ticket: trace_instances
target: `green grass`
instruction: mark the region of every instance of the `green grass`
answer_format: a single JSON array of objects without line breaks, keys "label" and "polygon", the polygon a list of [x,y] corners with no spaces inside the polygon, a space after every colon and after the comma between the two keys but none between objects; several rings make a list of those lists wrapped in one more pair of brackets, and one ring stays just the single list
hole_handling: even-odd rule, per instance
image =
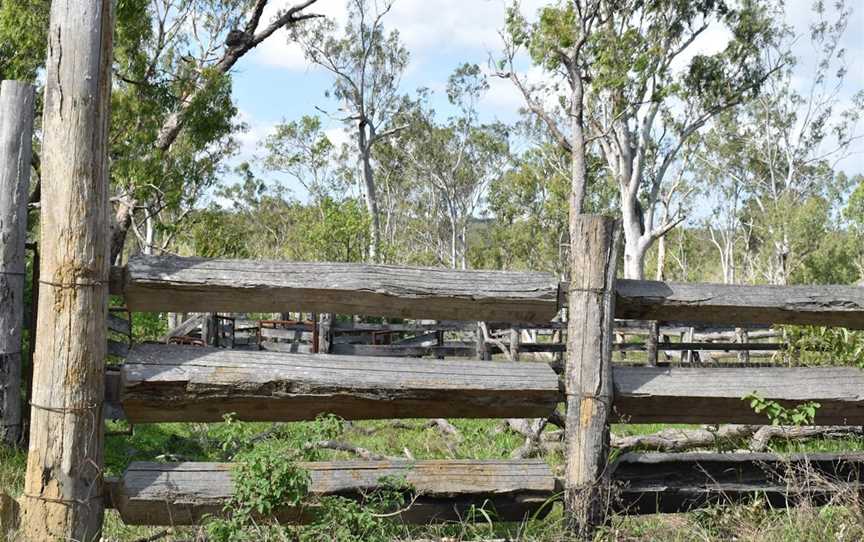
[{"label": "green grass", "polygon": [[[684,514],[635,517],[616,516],[598,535],[598,540],[648,541],[653,540],[688,541],[695,540],[839,541],[864,539],[864,523],[857,505],[770,511],[761,502],[753,505],[720,507]],[[171,423],[136,426],[133,435],[115,435],[106,437],[106,475],[118,477],[132,461],[223,461],[253,438],[266,432],[298,447],[307,440],[319,438],[316,422],[281,424],[232,422],[216,424]],[[340,439],[385,456],[404,457],[405,448],[417,459],[460,458],[505,458],[522,443],[522,437],[501,429],[501,422],[493,420],[450,420],[461,434],[461,440],[449,437],[420,420],[402,420],[397,428],[392,421],[372,421],[347,424]],[[475,540],[509,538],[528,541],[553,542],[562,539],[561,505],[556,503],[547,518],[518,524],[501,524],[481,516],[475,522],[402,529],[405,538]],[[0,490],[18,496],[22,487],[26,458],[23,452],[0,447]],[[824,439],[775,445],[777,452],[864,451],[864,438]],[[113,510],[106,514],[104,540],[120,542],[135,541],[160,532],[161,528],[125,526]],[[647,434],[671,427],[687,428],[692,426],[646,425],[615,425],[612,430],[619,434]],[[194,539],[198,532],[196,528],[179,528],[163,539],[168,542]],[[323,452],[320,459],[345,459],[353,457],[345,453]],[[562,461],[559,453],[546,459],[555,468],[560,468]],[[122,431],[125,424],[111,422],[108,431]]]}]

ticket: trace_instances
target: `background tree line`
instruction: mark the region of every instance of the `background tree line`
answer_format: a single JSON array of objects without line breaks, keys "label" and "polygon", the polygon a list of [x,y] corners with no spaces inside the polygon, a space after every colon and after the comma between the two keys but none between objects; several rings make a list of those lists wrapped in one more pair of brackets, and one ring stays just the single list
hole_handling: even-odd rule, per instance
[{"label": "background tree line", "polygon": [[[618,214],[625,228],[624,272],[627,277],[781,284],[800,282],[851,283],[864,277],[864,181],[837,166],[851,153],[864,96],[858,91],[849,102],[846,56],[841,44],[852,9],[842,1],[829,8],[817,1],[808,34],[798,35],[784,23],[784,4],[770,0],[724,1],[551,0],[535,14],[512,4],[502,25],[503,46],[487,64],[464,63],[447,79],[445,110],[436,111],[431,89],[405,90],[402,79],[412,60],[397,30],[386,25],[394,0],[348,0],[348,24],[340,25],[313,12],[320,0],[304,0],[264,18],[268,0],[122,0],[118,1],[111,136],[112,189],[115,215],[112,254],[119,261],[134,253],[177,253],[207,256],[400,263],[468,268],[535,269],[567,273],[568,211]],[[330,75],[333,108],[282,121],[259,145],[257,159],[233,167],[243,126],[231,97],[232,76],[246,54],[264,41],[287,39],[300,43],[308,62]],[[0,77],[40,81],[49,1],[1,0],[0,5]],[[478,112],[493,76],[508,79],[525,99],[519,123],[483,120]],[[713,55],[698,51],[706,32],[721,28],[729,41]],[[819,58],[811,71],[791,53],[800,40],[807,40]],[[324,127],[335,121],[344,128],[345,144],[332,141]],[[295,194],[273,178],[290,178],[303,190]],[[34,163],[34,203],[38,198],[38,151]],[[528,78],[526,62],[536,67],[543,77]]]}]

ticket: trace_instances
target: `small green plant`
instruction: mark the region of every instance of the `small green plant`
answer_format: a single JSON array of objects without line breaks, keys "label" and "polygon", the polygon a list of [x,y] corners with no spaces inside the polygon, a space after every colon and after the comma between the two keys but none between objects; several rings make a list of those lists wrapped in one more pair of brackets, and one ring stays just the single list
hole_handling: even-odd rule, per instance
[{"label": "small green plant", "polygon": [[383,477],[378,480],[376,489],[363,494],[359,500],[338,496],[323,497],[316,503],[318,507],[314,523],[300,530],[298,539],[302,542],[316,542],[320,540],[331,540],[341,542],[388,542],[398,538],[403,529],[401,523],[397,521],[400,511],[414,503],[406,502],[406,497],[414,493],[413,489],[404,478],[394,477]]},{"label": "small green plant", "polygon": [[285,508],[301,508],[308,494],[310,481],[309,473],[292,460],[290,451],[280,445],[269,442],[239,456],[234,468],[233,477],[234,490],[232,498],[224,507],[225,519],[214,519],[207,524],[208,536],[216,542],[238,542],[248,540],[254,536],[250,532],[255,531],[255,537],[267,540],[272,538],[266,533],[280,529],[276,525],[276,513]]},{"label": "small green plant", "polygon": [[793,408],[788,408],[774,401],[762,397],[755,391],[741,399],[749,402],[751,407],[757,413],[764,413],[771,422],[772,425],[789,425],[800,426],[813,424],[817,410],[822,406],[819,403],[810,401],[798,405]]}]

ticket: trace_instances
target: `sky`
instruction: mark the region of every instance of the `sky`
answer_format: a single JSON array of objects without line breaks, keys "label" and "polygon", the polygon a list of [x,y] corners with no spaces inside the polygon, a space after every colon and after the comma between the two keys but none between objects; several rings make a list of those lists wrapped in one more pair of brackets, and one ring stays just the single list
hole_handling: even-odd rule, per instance
[{"label": "sky", "polygon": [[[504,24],[505,8],[512,0],[395,0],[394,8],[385,18],[386,28],[397,29],[411,56],[408,69],[402,81],[402,90],[409,93],[422,86],[433,91],[433,104],[446,111],[444,91],[447,78],[454,69],[466,62],[478,64],[485,68],[491,55],[497,56],[502,48],[499,32]],[[234,98],[242,119],[250,128],[239,138],[242,146],[237,161],[251,160],[260,152],[256,147],[281,120],[295,120],[306,114],[317,114],[316,107],[331,111],[334,104],[324,96],[332,81],[331,76],[322,70],[308,65],[299,47],[289,41],[287,32],[281,31],[243,58],[234,73]],[[849,0],[855,10],[843,42],[849,61],[849,72],[841,96],[845,100],[864,85],[864,0]],[[493,77],[489,79],[490,89],[479,106],[481,117],[485,120],[516,121],[523,103],[522,98],[509,81]],[[806,87],[816,57],[807,39],[801,39],[794,50],[800,61],[795,80],[796,86]],[[787,0],[787,21],[803,33],[812,21],[811,0]],[[346,19],[345,0],[318,0],[309,11],[323,14],[341,23]],[[709,31],[695,46],[694,52],[712,52],[723,46],[728,38],[722,31]],[[854,154],[840,163],[840,167],[850,173],[864,173],[864,140],[855,145]],[[337,143],[348,141],[340,123],[324,119],[328,136]],[[550,0],[521,0],[523,13],[531,15]],[[265,20],[273,17],[277,10],[293,4],[292,0],[278,0],[270,5],[265,13]],[[301,188],[282,178],[298,197],[305,198]],[[539,70],[528,68],[528,78],[541,76]]]}]

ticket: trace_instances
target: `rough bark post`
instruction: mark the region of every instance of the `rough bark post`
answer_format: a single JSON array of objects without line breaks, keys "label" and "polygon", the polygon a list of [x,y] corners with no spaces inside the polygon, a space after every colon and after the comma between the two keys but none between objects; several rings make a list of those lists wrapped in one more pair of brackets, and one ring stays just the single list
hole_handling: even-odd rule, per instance
[{"label": "rough bark post", "polygon": [[565,512],[568,531],[578,539],[591,539],[595,527],[603,523],[608,505],[608,479],[607,464],[609,445],[609,418],[612,412],[613,387],[611,359],[613,330],[617,255],[620,244],[620,223],[608,217],[576,215],[571,217],[571,280],[569,294],[568,348],[565,365],[566,423]]},{"label": "rough bark post", "polygon": [[648,324],[649,328],[649,332],[646,345],[647,351],[647,365],[652,367],[657,366],[658,360],[659,325],[659,321],[650,321]]},{"label": "rough bark post", "polygon": [[205,346],[216,345],[216,324],[215,313],[205,313],[202,323],[201,332],[201,338]]},{"label": "rough bark post", "polygon": [[21,436],[22,332],[24,321],[24,286],[26,278],[25,249],[27,228],[27,210],[31,161],[34,106],[34,91],[31,85],[15,81],[3,81],[0,85],[0,442],[17,445]]},{"label": "rough bark post", "polygon": [[107,135],[110,107],[113,13],[113,0],[56,0],[51,5],[45,83],[41,225],[41,282],[35,356],[31,435],[23,498],[22,536],[24,540],[72,540],[88,542],[100,539],[103,517],[103,403],[104,399],[109,261],[109,225]]}]

